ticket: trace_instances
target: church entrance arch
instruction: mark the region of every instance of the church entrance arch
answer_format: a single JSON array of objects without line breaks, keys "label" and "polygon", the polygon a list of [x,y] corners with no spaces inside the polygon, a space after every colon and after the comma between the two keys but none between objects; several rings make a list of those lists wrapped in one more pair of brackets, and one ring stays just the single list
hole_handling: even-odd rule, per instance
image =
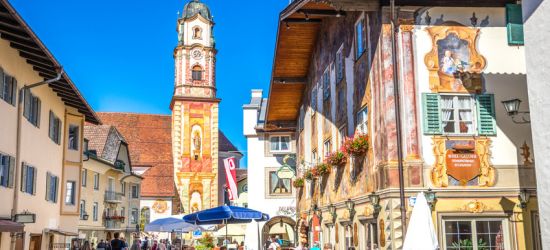
[{"label": "church entrance arch", "polygon": [[286,247],[294,247],[297,238],[296,229],[296,222],[291,218],[287,216],[275,216],[265,223],[262,230],[262,243],[265,245],[268,240],[272,237],[279,237],[282,249],[286,249]]}]

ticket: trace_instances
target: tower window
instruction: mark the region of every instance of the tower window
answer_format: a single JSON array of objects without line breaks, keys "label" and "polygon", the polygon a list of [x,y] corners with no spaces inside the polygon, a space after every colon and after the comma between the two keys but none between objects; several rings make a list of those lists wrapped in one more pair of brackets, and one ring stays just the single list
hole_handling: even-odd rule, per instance
[{"label": "tower window", "polygon": [[202,68],[199,66],[194,66],[192,69],[192,80],[202,80]]},{"label": "tower window", "polygon": [[193,29],[193,39],[201,39],[202,37],[202,31],[200,27],[196,27],[194,28]]}]

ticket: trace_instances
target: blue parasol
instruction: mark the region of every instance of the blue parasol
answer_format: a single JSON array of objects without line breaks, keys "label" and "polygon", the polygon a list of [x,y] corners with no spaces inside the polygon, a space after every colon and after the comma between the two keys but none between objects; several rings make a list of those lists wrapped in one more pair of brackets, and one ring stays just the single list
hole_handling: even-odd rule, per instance
[{"label": "blue parasol", "polygon": [[166,218],[162,218],[151,222],[144,227],[145,231],[162,232],[170,232],[174,231],[183,232],[183,233],[200,229],[200,227],[194,224],[186,222],[184,220],[177,218],[170,217]]},{"label": "blue parasol", "polygon": [[222,205],[224,206],[221,206],[189,214],[183,217],[183,221],[197,225],[225,224],[226,229],[226,233],[225,242],[227,242],[227,224],[234,224],[249,223],[253,221],[265,221],[269,220],[269,215],[252,209],[242,207]]}]

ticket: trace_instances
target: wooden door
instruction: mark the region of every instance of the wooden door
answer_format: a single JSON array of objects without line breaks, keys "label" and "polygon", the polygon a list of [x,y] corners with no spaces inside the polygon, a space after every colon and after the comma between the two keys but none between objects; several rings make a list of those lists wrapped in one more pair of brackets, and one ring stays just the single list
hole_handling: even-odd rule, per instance
[{"label": "wooden door", "polygon": [[23,250],[24,248],[24,241],[25,233],[17,233],[15,241],[15,250]]},{"label": "wooden door", "polygon": [[30,237],[29,250],[39,250],[41,249],[42,235],[31,235]]}]

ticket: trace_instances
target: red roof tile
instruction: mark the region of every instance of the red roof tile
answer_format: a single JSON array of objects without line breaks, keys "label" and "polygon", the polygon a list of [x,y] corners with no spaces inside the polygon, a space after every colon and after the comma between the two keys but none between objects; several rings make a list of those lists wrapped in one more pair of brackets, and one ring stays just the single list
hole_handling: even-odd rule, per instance
[{"label": "red roof tile", "polygon": [[173,174],[173,163],[171,143],[171,115],[165,115],[145,114],[127,113],[97,113],[104,124],[115,126],[124,136],[128,145],[132,164],[137,166],[142,165],[152,166],[142,175],[143,179],[141,189],[141,195],[145,197],[171,197],[176,195]]}]

